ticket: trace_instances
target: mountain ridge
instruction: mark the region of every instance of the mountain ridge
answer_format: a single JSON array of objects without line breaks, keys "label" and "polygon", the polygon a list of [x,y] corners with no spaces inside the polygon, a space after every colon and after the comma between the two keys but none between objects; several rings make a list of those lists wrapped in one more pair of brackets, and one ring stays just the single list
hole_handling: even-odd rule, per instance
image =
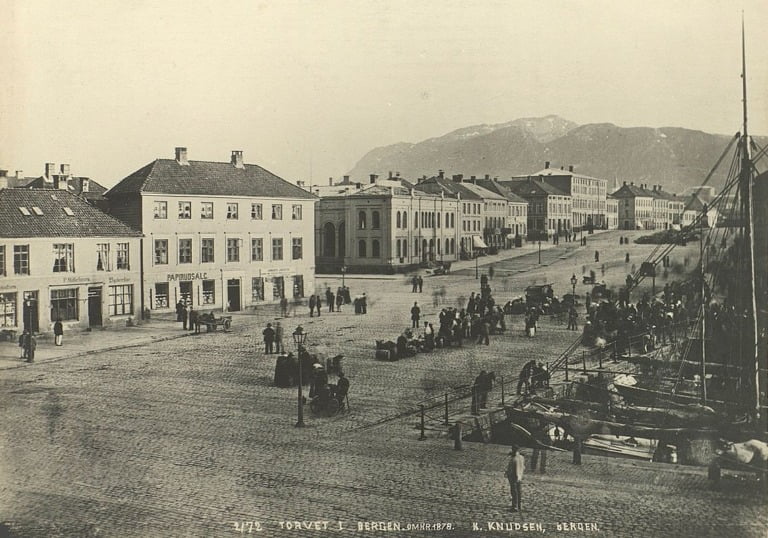
[{"label": "mountain ridge", "polygon": [[[574,166],[575,172],[609,180],[609,191],[622,181],[661,184],[669,192],[679,192],[701,183],[733,137],[680,127],[621,127],[608,122],[579,125],[553,114],[539,118],[527,117],[496,124],[481,124],[464,127],[416,143],[402,142],[372,149],[362,157],[349,173],[352,178],[364,178],[373,173],[383,177],[390,171],[397,171],[406,179],[435,175],[440,168],[448,174],[460,173],[467,177],[471,175],[505,178],[536,173],[549,161],[554,168]],[[722,184],[727,170],[722,166],[710,184],[717,187]],[[759,137],[761,145],[767,143],[765,137]]]}]

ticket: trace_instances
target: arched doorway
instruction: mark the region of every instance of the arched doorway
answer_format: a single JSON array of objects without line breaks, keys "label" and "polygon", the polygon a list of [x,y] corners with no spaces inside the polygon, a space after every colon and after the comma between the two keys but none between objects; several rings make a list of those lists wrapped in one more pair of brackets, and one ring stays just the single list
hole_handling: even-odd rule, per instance
[{"label": "arched doorway", "polygon": [[322,255],[325,257],[335,257],[336,253],[336,232],[335,227],[331,222],[324,224],[323,231],[323,246]]}]

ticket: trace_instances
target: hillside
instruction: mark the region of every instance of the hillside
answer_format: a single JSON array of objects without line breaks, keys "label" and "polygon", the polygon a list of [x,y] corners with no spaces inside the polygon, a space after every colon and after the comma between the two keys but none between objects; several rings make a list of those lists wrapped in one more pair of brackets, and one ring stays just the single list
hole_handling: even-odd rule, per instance
[{"label": "hillside", "polygon": [[[573,165],[577,172],[610,180],[625,181],[663,185],[669,192],[681,192],[689,187],[699,185],[727,146],[731,137],[675,127],[654,128],[640,127],[624,128],[608,123],[579,125],[555,116],[541,118],[524,118],[501,124],[472,126],[456,130],[440,137],[431,138],[418,143],[401,143],[377,148],[367,153],[348,174],[353,178],[364,178],[373,173],[385,176],[390,171],[398,171],[405,179],[435,175],[440,168],[448,174],[481,175],[489,174],[500,178],[534,173],[543,168],[546,160],[556,167]],[[729,162],[725,162],[711,184],[717,186],[721,184]],[[763,146],[768,140],[761,138],[757,141]]]}]

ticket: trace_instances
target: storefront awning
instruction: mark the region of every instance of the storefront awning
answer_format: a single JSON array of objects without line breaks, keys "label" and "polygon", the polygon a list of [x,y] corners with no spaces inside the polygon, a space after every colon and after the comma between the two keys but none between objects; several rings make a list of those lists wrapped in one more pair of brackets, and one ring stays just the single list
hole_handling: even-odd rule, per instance
[{"label": "storefront awning", "polygon": [[473,247],[476,248],[484,248],[482,249],[488,248],[488,247],[481,237],[477,235],[473,235],[475,236],[472,236],[473,243]]}]

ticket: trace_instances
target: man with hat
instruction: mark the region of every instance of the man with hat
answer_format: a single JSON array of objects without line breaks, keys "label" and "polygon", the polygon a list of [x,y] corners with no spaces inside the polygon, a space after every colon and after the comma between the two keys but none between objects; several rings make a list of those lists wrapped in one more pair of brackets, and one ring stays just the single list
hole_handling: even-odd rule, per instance
[{"label": "man with hat", "polygon": [[512,512],[521,511],[521,484],[523,476],[525,463],[523,455],[519,452],[519,448],[515,445],[511,445],[510,460],[507,467],[506,476],[510,485],[510,491],[512,499]]}]

